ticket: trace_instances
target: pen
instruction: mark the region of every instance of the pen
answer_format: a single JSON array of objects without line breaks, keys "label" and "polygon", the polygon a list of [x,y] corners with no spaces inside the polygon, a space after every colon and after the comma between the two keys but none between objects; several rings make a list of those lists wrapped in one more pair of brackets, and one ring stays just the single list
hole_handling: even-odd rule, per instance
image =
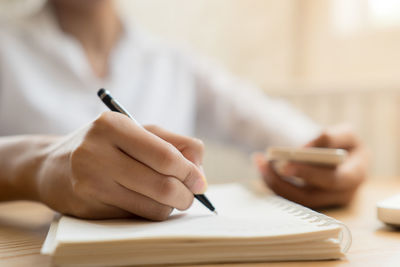
[{"label": "pen", "polygon": [[[128,111],[121,106],[111,95],[108,91],[102,88],[97,93],[97,94],[105,105],[112,111],[118,112],[123,114],[127,116],[137,125],[143,127],[133,118],[132,114],[131,116]],[[194,197],[198,200],[206,207],[215,214],[217,214],[215,208],[212,204],[204,194],[195,194]]]}]

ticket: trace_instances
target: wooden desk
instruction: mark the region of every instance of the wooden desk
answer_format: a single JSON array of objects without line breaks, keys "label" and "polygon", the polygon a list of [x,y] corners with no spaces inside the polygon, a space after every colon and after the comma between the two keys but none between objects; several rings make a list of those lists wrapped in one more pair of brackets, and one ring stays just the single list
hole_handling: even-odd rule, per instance
[{"label": "wooden desk", "polygon": [[[338,261],[296,262],[264,263],[250,264],[235,264],[238,266],[322,266],[400,266],[400,231],[395,231],[385,226],[376,219],[375,208],[376,201],[400,192],[400,178],[380,183],[376,180],[365,184],[360,190],[352,205],[346,208],[326,211],[324,213],[340,220],[349,226],[353,236],[353,243],[346,259]],[[40,248],[43,242],[53,215],[52,211],[38,204],[22,202],[0,204],[0,266],[4,267],[9,266],[39,266],[43,267],[51,266],[50,258],[39,254]],[[220,264],[208,266],[220,267],[225,265]]]}]

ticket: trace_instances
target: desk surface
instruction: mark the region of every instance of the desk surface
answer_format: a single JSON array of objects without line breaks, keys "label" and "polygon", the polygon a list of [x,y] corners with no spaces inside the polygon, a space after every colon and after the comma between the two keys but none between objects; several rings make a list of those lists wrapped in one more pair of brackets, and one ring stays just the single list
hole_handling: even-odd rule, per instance
[{"label": "desk surface", "polygon": [[[367,182],[361,189],[351,205],[345,208],[325,211],[323,213],[340,220],[350,227],[353,238],[353,244],[344,260],[333,261],[268,263],[268,266],[380,266],[400,266],[400,231],[396,231],[385,226],[376,219],[375,208],[376,201],[400,192],[400,178],[391,180],[385,180],[381,183],[377,180]],[[0,203],[0,265],[13,267],[20,266],[51,266],[50,258],[39,253],[53,215],[52,211],[41,205],[28,202]],[[266,263],[257,263],[255,264],[236,264],[236,266],[262,266]],[[226,265],[220,264],[213,267]]]}]

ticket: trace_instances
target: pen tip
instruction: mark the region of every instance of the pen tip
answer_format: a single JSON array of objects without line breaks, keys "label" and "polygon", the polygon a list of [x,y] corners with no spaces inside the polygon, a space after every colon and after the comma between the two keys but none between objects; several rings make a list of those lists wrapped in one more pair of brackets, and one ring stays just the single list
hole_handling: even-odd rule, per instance
[{"label": "pen tip", "polygon": [[216,215],[218,215],[217,211],[215,210],[212,212]]}]

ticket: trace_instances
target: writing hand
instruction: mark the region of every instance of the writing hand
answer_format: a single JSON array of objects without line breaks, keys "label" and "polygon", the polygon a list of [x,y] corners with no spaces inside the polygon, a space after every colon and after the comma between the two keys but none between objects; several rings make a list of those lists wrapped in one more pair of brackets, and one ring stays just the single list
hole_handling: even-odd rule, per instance
[{"label": "writing hand", "polygon": [[40,200],[52,208],[63,213],[84,218],[112,218],[127,217],[135,215],[154,220],[165,220],[173,209],[186,210],[193,201],[193,194],[200,194],[204,192],[207,184],[200,167],[203,154],[203,145],[199,140],[175,134],[154,126],[141,127],[136,125],[126,116],[115,112],[105,112],[91,124],[67,136],[57,139],[46,151],[42,166],[37,178],[37,184]]}]

